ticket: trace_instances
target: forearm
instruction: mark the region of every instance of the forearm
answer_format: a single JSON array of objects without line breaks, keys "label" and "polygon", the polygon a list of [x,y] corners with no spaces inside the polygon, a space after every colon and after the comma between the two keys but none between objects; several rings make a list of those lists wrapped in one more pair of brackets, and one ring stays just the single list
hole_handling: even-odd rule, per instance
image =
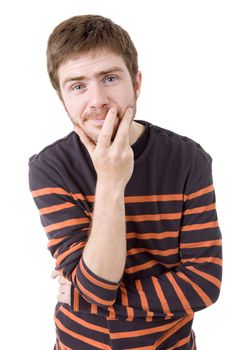
[{"label": "forearm", "polygon": [[91,271],[100,277],[112,282],[118,282],[122,276],[124,270],[126,258],[126,232],[125,215],[124,192],[124,188],[117,188],[111,185],[97,181],[95,197],[95,202],[90,235],[83,252],[83,257],[84,261]]}]

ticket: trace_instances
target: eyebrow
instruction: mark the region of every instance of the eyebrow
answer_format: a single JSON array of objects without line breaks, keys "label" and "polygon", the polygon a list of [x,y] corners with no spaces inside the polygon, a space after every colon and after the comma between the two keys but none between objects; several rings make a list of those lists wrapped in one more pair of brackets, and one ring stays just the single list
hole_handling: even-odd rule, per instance
[{"label": "eyebrow", "polygon": [[[123,72],[125,71],[121,68],[116,66],[113,66],[108,69],[100,71],[95,73],[94,76],[95,77],[97,78],[110,73],[117,72]],[[67,77],[62,84],[63,88],[68,82],[75,81],[84,80],[88,80],[88,77],[84,76],[76,76],[72,77]]]}]

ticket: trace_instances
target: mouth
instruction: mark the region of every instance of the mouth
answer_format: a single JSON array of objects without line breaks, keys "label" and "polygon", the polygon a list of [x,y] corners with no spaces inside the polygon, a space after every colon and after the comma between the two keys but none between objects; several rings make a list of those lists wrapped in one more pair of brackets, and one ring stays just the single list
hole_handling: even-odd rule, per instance
[{"label": "mouth", "polygon": [[93,119],[92,118],[91,122],[97,125],[102,125],[104,123],[105,119],[95,119],[97,120]]},{"label": "mouth", "polygon": [[[94,119],[95,118],[90,119],[90,123],[91,122],[96,125],[103,125],[104,122],[106,118],[106,115],[105,117],[101,117]],[[117,114],[117,120],[119,120],[119,116]]]}]

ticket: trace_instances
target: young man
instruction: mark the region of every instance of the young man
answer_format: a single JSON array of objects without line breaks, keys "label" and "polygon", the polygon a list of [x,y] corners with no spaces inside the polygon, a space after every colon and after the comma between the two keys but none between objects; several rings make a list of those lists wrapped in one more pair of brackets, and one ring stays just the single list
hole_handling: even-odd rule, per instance
[{"label": "young man", "polygon": [[196,349],[195,337],[192,327],[194,312],[201,310],[216,302],[220,293],[222,266],[221,233],[218,225],[211,167],[212,158],[200,145],[193,140],[143,120],[134,120],[136,112],[136,103],[141,87],[141,74],[138,70],[136,50],[127,32],[107,18],[94,15],[84,15],[70,18],[58,25],[50,35],[47,52],[48,71],[51,82],[63,104],[74,126],[74,130],[63,138],[46,147],[29,159],[29,182],[34,200],[40,212],[42,224],[49,240],[48,248],[56,261],[56,268],[51,277],[59,276],[60,292],[54,315],[56,327],[56,344],[53,349],[80,349],[84,350],[101,349],[177,349],[181,350]]}]

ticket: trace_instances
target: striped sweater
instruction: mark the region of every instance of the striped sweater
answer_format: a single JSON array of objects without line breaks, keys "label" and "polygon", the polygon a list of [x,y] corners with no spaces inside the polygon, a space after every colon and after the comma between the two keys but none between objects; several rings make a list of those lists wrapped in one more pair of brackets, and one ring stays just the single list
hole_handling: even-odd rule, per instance
[{"label": "striped sweater", "polygon": [[211,305],[218,299],[221,285],[222,260],[221,232],[218,224],[212,175],[212,158],[198,143],[189,138],[142,120],[134,120],[145,125],[144,132],[132,146],[134,154],[134,171],[125,189],[125,210],[127,254],[124,272],[118,283],[111,282],[93,273],[88,267],[81,256],[88,239],[94,206],[97,175],[89,154],[77,134],[73,131],[63,138],[46,147],[41,152],[29,158],[29,187],[36,205],[39,210],[41,222],[48,238],[48,248],[56,263],[56,267],[71,283],[71,306],[58,302],[55,307],[54,318],[56,329],[56,343],[54,350],[132,349],[148,350],[177,349],[182,350],[195,349],[195,335],[192,329],[194,313]]}]

